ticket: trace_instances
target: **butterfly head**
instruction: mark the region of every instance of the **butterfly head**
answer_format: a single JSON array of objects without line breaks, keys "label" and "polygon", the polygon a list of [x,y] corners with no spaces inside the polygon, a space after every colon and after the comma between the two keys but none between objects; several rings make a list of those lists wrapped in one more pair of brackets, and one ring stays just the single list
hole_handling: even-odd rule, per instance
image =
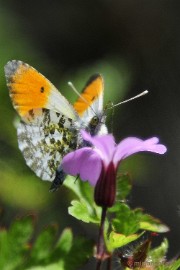
[{"label": "butterfly head", "polygon": [[89,124],[86,129],[92,136],[95,135],[99,135],[106,134],[107,132],[107,128],[105,124],[106,119],[106,115],[103,113],[101,113],[101,114],[93,116],[90,121]]}]

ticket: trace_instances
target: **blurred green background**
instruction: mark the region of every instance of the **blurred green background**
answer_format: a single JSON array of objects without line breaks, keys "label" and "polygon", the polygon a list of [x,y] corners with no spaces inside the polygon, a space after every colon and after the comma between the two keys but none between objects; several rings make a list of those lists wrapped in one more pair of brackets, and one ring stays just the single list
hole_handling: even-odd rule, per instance
[{"label": "blurred green background", "polygon": [[[66,83],[71,80],[79,91],[93,73],[99,72],[105,77],[105,104],[109,101],[116,103],[137,94],[141,91],[148,89],[150,93],[143,98],[116,108],[114,115],[110,114],[107,123],[110,131],[114,133],[117,141],[127,136],[138,136],[144,138],[157,135],[168,148],[166,156],[140,155],[131,159],[123,165],[132,175],[134,184],[132,196],[129,202],[132,207],[142,206],[149,213],[161,219],[172,229],[167,236],[170,242],[169,257],[176,255],[180,250],[180,212],[180,165],[180,62],[180,2],[176,0],[153,0],[149,1],[135,0],[99,0],[85,1],[81,0],[25,1],[0,0],[0,206],[4,212],[1,218],[1,226],[8,226],[14,217],[28,213],[37,213],[37,227],[41,228],[52,222],[58,222],[61,229],[67,226],[73,226],[77,234],[79,223],[66,214],[71,196],[63,186],[55,193],[48,193],[50,183],[39,180],[26,165],[18,148],[17,143],[15,124],[18,116],[12,106],[5,83],[4,72],[4,66],[7,61],[14,59],[21,60],[33,66],[53,82],[62,93],[73,103],[77,98],[75,94]],[[81,232],[95,234],[87,227],[83,226]]]}]

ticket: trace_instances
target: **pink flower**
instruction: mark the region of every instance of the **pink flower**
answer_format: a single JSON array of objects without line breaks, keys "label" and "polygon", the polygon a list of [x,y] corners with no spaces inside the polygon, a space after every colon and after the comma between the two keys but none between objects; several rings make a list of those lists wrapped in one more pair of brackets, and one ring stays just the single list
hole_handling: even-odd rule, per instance
[{"label": "pink flower", "polygon": [[113,136],[111,135],[95,136],[91,137],[87,132],[81,131],[84,141],[91,143],[93,147],[85,147],[77,150],[68,154],[63,158],[62,165],[64,172],[71,175],[79,175],[82,180],[84,181],[88,180],[91,185],[95,186],[95,191],[94,195],[96,204],[100,206],[110,207],[114,204],[116,191],[116,177],[117,169],[121,161],[127,157],[134,154],[139,152],[146,151],[155,153],[160,154],[164,154],[167,150],[165,146],[158,143],[159,139],[155,137],[145,140],[140,139],[135,137],[129,137],[123,140],[118,144],[116,144]]}]

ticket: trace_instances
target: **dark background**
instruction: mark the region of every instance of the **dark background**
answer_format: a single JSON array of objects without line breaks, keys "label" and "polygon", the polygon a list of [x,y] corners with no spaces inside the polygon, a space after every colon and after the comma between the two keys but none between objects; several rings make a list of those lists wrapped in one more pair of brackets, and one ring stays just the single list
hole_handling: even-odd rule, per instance
[{"label": "dark background", "polygon": [[132,96],[146,89],[150,92],[147,96],[133,102],[123,105],[116,109],[113,119],[113,132],[117,141],[127,136],[138,136],[144,138],[156,135],[169,148],[166,156],[156,156],[142,155],[138,162],[138,168],[131,168],[134,182],[130,205],[134,207],[141,206],[149,213],[159,218],[170,227],[171,231],[166,236],[170,242],[169,259],[180,253],[180,196],[180,97],[180,2],[176,0],[110,0],[83,1],[85,0],[24,1],[0,0],[0,129],[0,167],[1,171],[0,192],[0,203],[5,212],[2,221],[3,226],[9,224],[14,216],[29,212],[37,213],[39,228],[53,221],[60,222],[60,228],[71,225],[75,226],[75,230],[78,234],[77,222],[67,215],[67,207],[69,203],[69,195],[63,186],[56,194],[48,194],[49,183],[39,181],[27,167],[17,147],[16,136],[16,131],[12,123],[16,121],[16,114],[12,107],[5,84],[3,68],[7,61],[13,59],[23,60],[36,68],[46,76],[73,102],[77,98],[65,83],[71,79],[80,90],[90,75],[95,72],[99,72],[104,75],[105,83],[105,104],[110,100],[116,103]]}]

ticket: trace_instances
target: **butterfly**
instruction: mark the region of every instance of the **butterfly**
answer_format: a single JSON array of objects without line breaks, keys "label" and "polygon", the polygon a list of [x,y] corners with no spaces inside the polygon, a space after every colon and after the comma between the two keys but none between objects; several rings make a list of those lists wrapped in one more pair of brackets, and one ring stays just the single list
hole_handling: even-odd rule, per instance
[{"label": "butterfly", "polygon": [[25,159],[26,163],[35,173],[39,177],[43,180],[47,180],[52,182],[50,190],[53,191],[57,189],[59,185],[63,182],[66,176],[61,166],[61,162],[64,155],[76,149],[86,145],[81,136],[80,130],[84,129],[89,132],[92,136],[100,134],[107,134],[107,129],[105,122],[106,116],[103,109],[103,104],[104,84],[102,76],[98,74],[93,75],[86,84],[81,94],[73,105],[63,96],[51,82],[35,69],[29,65],[21,61],[15,60],[11,60],[5,66],[5,75],[10,96],[14,107],[20,116],[21,120],[17,128],[18,145]]}]

